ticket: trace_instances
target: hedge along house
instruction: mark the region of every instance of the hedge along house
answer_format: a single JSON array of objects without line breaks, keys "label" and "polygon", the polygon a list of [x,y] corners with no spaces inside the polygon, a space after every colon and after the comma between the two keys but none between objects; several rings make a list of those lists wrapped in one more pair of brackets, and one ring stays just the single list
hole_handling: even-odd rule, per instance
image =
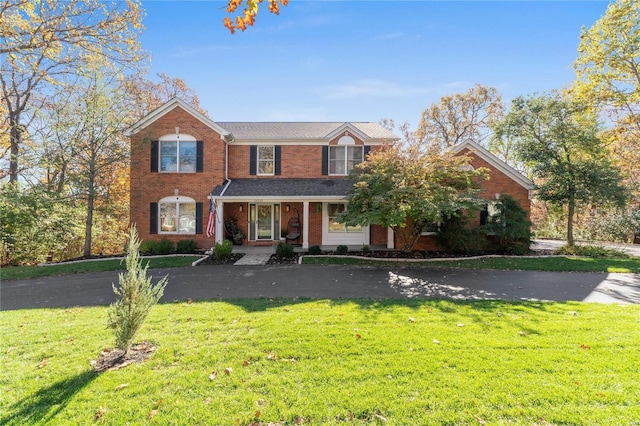
[{"label": "hedge along house", "polygon": [[[173,241],[193,239],[199,248],[208,248],[227,237],[225,223],[234,220],[243,235],[242,243],[252,245],[272,245],[284,239],[307,248],[312,245],[347,246],[378,245],[395,248],[395,238],[392,231],[376,225],[361,227],[348,227],[334,220],[344,209],[351,183],[346,177],[356,164],[366,160],[367,153],[399,140],[393,133],[376,123],[284,122],[215,122],[178,98],[174,98],[139,121],[126,131],[131,140],[130,209],[131,222],[136,225],[143,241],[166,238]],[[457,152],[471,154],[473,167],[486,167],[491,169],[490,179],[484,183],[483,197],[494,201],[497,194],[510,194],[528,211],[531,182],[477,144],[470,141],[453,148]],[[436,249],[434,239],[426,232],[416,249]]]}]

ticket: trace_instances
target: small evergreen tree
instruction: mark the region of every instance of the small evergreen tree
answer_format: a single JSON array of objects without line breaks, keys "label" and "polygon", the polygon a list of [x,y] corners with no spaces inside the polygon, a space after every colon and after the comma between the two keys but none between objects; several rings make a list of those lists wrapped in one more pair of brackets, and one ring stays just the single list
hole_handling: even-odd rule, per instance
[{"label": "small evergreen tree", "polygon": [[113,289],[118,298],[109,308],[108,327],[114,329],[117,348],[124,350],[126,354],[130,347],[137,332],[142,325],[150,310],[158,301],[162,297],[164,289],[168,281],[167,276],[163,277],[156,285],[152,285],[151,277],[147,277],[148,262],[143,266],[139,251],[141,242],[135,226],[131,226],[129,233],[128,252],[126,259],[126,273],[119,274],[119,287],[113,285]]},{"label": "small evergreen tree", "polygon": [[521,255],[528,252],[532,242],[531,223],[527,218],[527,212],[521,207],[519,203],[510,196],[506,195],[502,195],[496,207],[497,212],[489,218],[486,228],[489,235],[493,237],[493,242],[497,244],[496,250],[502,253]]}]

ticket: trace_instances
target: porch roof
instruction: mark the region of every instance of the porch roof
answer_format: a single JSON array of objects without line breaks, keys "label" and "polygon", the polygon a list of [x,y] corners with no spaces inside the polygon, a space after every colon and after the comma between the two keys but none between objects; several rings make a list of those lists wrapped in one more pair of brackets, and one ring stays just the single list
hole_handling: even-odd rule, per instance
[{"label": "porch roof", "polygon": [[214,188],[210,195],[216,197],[251,198],[298,197],[345,197],[348,193],[352,185],[352,181],[346,178],[328,179],[330,178],[247,178],[243,179],[234,179]]}]

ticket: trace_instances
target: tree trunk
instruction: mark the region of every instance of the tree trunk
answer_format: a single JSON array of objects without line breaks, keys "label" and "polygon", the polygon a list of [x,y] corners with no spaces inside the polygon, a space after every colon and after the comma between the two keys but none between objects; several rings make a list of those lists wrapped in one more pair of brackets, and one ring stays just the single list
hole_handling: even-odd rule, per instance
[{"label": "tree trunk", "polygon": [[92,189],[92,187],[89,192],[89,195],[87,203],[87,214],[85,224],[85,235],[84,252],[84,256],[87,257],[91,256],[92,236],[93,215],[94,201],[95,196]]},{"label": "tree trunk", "polygon": [[18,178],[18,170],[19,148],[21,141],[21,134],[19,121],[15,115],[17,114],[10,113],[9,125],[10,127],[10,153],[9,176],[10,182],[17,182]]},{"label": "tree trunk", "polygon": [[568,208],[567,227],[567,243],[570,247],[574,245],[573,226],[573,221],[575,210],[575,199],[572,193],[569,198]]}]

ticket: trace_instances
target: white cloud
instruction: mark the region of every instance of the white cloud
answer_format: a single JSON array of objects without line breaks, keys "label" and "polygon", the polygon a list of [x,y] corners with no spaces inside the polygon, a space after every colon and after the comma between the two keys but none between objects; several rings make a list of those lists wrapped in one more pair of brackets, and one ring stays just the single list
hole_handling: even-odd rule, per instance
[{"label": "white cloud", "polygon": [[377,35],[375,38],[377,40],[390,40],[400,38],[405,36],[407,35],[403,32],[397,32],[393,33],[389,33]]}]

